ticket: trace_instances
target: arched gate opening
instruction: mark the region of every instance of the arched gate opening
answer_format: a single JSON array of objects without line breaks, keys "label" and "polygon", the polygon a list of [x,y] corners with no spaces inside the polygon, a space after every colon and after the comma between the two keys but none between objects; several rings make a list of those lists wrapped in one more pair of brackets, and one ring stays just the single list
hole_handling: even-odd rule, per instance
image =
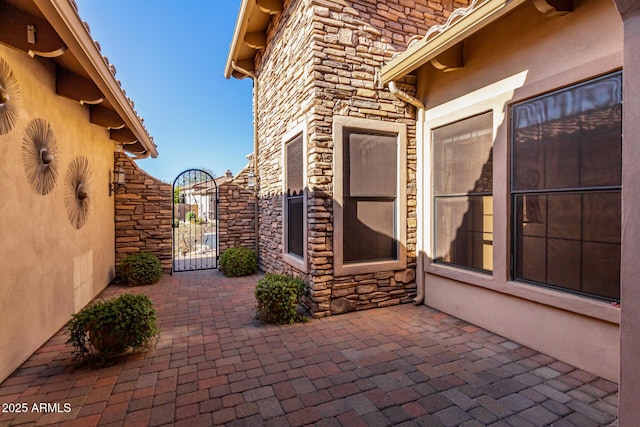
[{"label": "arched gate opening", "polygon": [[212,269],[216,269],[218,265],[219,248],[218,231],[218,188],[214,178],[209,172],[197,169],[190,169],[180,173],[173,183],[173,206],[172,271],[177,272]]}]

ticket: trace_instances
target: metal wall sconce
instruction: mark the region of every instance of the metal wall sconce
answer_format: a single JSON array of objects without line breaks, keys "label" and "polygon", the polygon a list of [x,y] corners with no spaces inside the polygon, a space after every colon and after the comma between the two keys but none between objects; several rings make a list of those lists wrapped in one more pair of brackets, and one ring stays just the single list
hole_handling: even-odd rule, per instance
[{"label": "metal wall sconce", "polygon": [[260,185],[259,176],[256,175],[253,171],[249,171],[247,175],[247,178],[246,187],[253,195],[257,196],[260,190]]},{"label": "metal wall sconce", "polygon": [[253,191],[255,189],[256,185],[256,179],[253,171],[249,171],[247,178],[247,186],[249,189]]},{"label": "metal wall sconce", "polygon": [[119,192],[120,188],[124,187],[126,184],[125,180],[126,174],[121,164],[119,164],[118,169],[113,171],[113,182],[109,186],[109,196],[115,193]]}]

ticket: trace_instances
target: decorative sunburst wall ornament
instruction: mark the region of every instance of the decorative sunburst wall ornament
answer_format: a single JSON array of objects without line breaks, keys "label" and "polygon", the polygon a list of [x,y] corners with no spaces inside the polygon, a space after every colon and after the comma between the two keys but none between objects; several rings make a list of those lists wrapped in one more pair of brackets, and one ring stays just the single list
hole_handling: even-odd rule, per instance
[{"label": "decorative sunburst wall ornament", "polygon": [[43,119],[38,118],[31,121],[28,125],[23,139],[22,154],[23,164],[26,175],[38,193],[44,195],[48,194],[55,186],[58,174],[58,167],[59,163],[57,145],[55,136],[48,122]]},{"label": "decorative sunburst wall ornament", "polygon": [[21,97],[17,81],[11,69],[4,59],[0,58],[0,135],[6,134],[12,130],[18,119],[20,111]]},{"label": "decorative sunburst wall ornament", "polygon": [[65,191],[64,199],[68,217],[70,222],[76,229],[80,229],[87,221],[89,213],[91,172],[87,158],[83,156],[78,156],[72,161],[66,174]]}]

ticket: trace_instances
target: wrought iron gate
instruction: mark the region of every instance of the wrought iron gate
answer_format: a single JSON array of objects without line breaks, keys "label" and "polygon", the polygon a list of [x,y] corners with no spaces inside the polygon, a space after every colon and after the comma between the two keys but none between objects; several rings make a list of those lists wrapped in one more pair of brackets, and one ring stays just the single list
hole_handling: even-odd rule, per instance
[{"label": "wrought iron gate", "polygon": [[212,269],[218,268],[218,189],[214,178],[207,171],[194,169],[190,169],[183,172],[174,180],[173,187],[173,272]]}]

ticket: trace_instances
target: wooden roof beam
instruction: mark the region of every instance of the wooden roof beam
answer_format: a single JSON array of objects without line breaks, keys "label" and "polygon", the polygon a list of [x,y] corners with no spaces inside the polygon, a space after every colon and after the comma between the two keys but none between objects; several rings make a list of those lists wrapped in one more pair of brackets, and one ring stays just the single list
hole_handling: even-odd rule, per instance
[{"label": "wooden roof beam", "polygon": [[245,76],[249,76],[255,73],[255,64],[253,58],[248,58],[250,59],[245,59],[232,62],[232,66],[234,70],[241,73]]},{"label": "wooden roof beam", "polygon": [[134,133],[127,127],[124,127],[120,129],[110,129],[110,138],[115,141],[124,144],[132,144],[138,141]]},{"label": "wooden roof beam", "polygon": [[430,61],[435,68],[444,72],[448,72],[458,70],[464,67],[463,48],[464,44],[463,42],[459,42],[447,50],[437,56]]},{"label": "wooden roof beam", "polygon": [[0,42],[34,56],[54,57],[62,54],[66,51],[67,47],[50,24],[45,20],[29,14],[5,2],[0,2],[0,15],[2,18],[3,31],[0,32]]},{"label": "wooden roof beam", "polygon": [[573,11],[573,0],[533,0],[533,5],[542,13],[549,17],[563,16]]},{"label": "wooden roof beam", "polygon": [[90,108],[90,122],[97,125],[102,126],[110,130],[123,128],[125,126],[124,122],[118,113],[111,109],[105,107],[101,105],[92,105]]},{"label": "wooden roof beam", "polygon": [[247,33],[244,38],[244,42],[250,47],[257,50],[262,49],[266,47],[267,37],[265,31],[260,31],[256,32]]},{"label": "wooden roof beam", "polygon": [[256,3],[259,9],[263,12],[272,15],[280,13],[283,11],[283,0],[256,0]]},{"label": "wooden roof beam", "polygon": [[79,102],[82,104],[98,104],[104,101],[104,96],[93,81],[73,73],[61,67],[56,67],[56,94],[69,98]]}]

